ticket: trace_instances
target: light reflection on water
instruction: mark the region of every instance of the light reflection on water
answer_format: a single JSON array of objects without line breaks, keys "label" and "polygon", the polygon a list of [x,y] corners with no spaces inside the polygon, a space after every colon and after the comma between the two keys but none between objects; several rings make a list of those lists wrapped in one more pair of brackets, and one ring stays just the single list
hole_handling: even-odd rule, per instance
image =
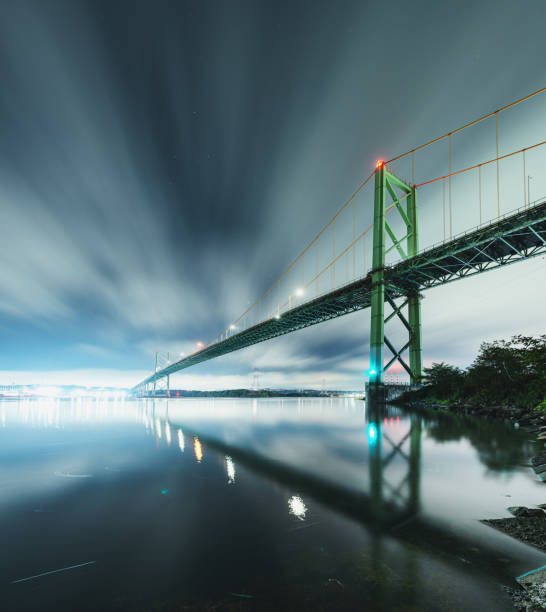
[{"label": "light reflection on water", "polygon": [[299,520],[304,520],[307,512],[307,508],[301,497],[297,496],[292,496],[288,501],[289,510],[292,515],[296,516]]},{"label": "light reflection on water", "polygon": [[[402,580],[409,609],[435,609],[436,590],[449,591],[453,602],[442,609],[472,609],[494,600],[499,610],[508,605],[495,590],[499,581],[545,563],[545,555],[516,543],[480,524],[477,519],[507,516],[506,506],[543,503],[541,485],[524,465],[532,449],[524,434],[490,423],[439,415],[421,417],[390,408],[370,410],[360,401],[344,399],[191,400],[89,401],[80,399],[0,402],[0,488],[0,527],[9,535],[12,522],[22,521],[23,534],[37,529],[36,516],[52,521],[31,540],[18,541],[16,558],[0,555],[0,574],[6,582],[82,561],[82,556],[98,557],[92,571],[117,574],[124,554],[142,556],[142,576],[135,566],[117,582],[128,599],[136,581],[152,609],[161,583],[169,598],[221,598],[243,587],[237,581],[259,570],[274,591],[276,571],[292,575],[290,596],[296,598],[310,587],[302,582],[301,568],[313,566],[319,600],[325,584],[332,590],[342,579],[321,574],[335,566],[356,568],[359,579],[346,575],[342,594],[333,595],[339,609],[352,609],[351,596],[367,603],[369,609],[388,609],[402,586],[378,568],[386,565]],[[94,585],[89,609],[105,609],[114,593],[96,584],[89,573],[78,587],[83,595],[87,582]],[[219,593],[194,572],[204,562],[212,573],[216,564],[230,566],[229,575],[215,574],[215,580],[227,586]],[[268,586],[257,581],[253,588],[267,592]],[[199,545],[191,549],[188,540],[199,537]],[[300,539],[296,552],[292,550],[294,534]],[[93,533],[93,542],[86,543],[86,533]],[[28,609],[36,602],[29,594]],[[82,548],[70,551],[76,541]],[[177,570],[184,567],[184,580]],[[184,453],[187,443],[193,452]],[[129,532],[134,542],[127,545]]]},{"label": "light reflection on water", "polygon": [[232,485],[235,481],[236,472],[235,465],[231,457],[226,455],[225,459],[226,463],[226,470],[228,478],[228,483]]},{"label": "light reflection on water", "polygon": [[196,435],[194,438],[194,452],[197,462],[200,463],[203,457],[203,452],[201,443]]},{"label": "light reflection on water", "polygon": [[181,452],[184,452],[185,444],[183,432],[181,428],[180,427],[177,431],[177,436],[179,448]]}]

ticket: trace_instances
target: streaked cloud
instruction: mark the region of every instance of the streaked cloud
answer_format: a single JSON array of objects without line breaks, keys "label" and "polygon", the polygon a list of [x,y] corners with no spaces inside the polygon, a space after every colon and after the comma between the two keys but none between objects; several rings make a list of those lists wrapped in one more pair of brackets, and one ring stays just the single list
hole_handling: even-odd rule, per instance
[{"label": "streaked cloud", "polygon": [[[525,12],[515,5],[487,1],[466,10],[436,3],[379,5],[359,2],[231,3],[140,3],[52,0],[47,3],[29,0],[0,6],[0,132],[1,277],[0,320],[4,346],[1,379],[59,377],[135,382],[151,368],[154,349],[191,353],[197,341],[209,342],[254,301],[331,217],[369,171],[377,157],[398,153],[542,86],[542,30],[546,9],[540,0],[530,1]],[[423,307],[426,358],[469,362],[479,339],[540,331],[538,306],[546,296],[538,284],[542,268],[535,263],[495,273],[495,280],[473,280],[427,294]],[[184,384],[195,386],[239,386],[256,367],[270,378],[269,386],[317,384],[325,378],[337,386],[358,384],[367,365],[368,316],[361,313],[217,360],[180,375]],[[508,148],[538,131],[539,106],[521,118],[522,133],[504,128],[502,146]],[[476,146],[459,142],[457,164],[477,153]],[[537,198],[546,183],[539,170],[529,165]],[[496,37],[516,25],[526,31],[525,40]],[[475,210],[458,207],[460,224],[474,223]],[[378,23],[389,27],[389,43],[378,37]],[[423,223],[423,238],[434,240],[436,229]],[[529,297],[518,308],[513,297],[524,290]],[[516,307],[525,312],[517,321],[506,312]],[[289,278],[287,292],[297,288],[300,278]],[[504,70],[490,70],[503,56]],[[372,204],[362,201],[363,220]],[[522,197],[519,184],[514,189],[514,202]],[[440,168],[440,160],[429,159],[430,167]]]}]

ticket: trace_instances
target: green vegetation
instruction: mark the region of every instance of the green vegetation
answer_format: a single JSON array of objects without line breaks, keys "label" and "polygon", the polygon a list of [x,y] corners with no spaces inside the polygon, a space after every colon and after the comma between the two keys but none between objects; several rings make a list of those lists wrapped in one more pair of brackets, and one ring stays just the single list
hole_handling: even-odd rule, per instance
[{"label": "green vegetation", "polygon": [[[278,397],[282,398],[287,397],[319,397],[325,394],[318,390],[307,389],[301,390],[278,390],[264,389],[260,390],[246,389],[235,389],[208,391],[192,390],[184,390],[170,389],[170,398],[182,397],[187,398],[216,397],[221,398],[274,398]],[[167,391],[163,389],[150,394],[150,397],[167,397]],[[342,392],[336,391],[328,391],[327,394],[339,394]]]},{"label": "green vegetation", "polygon": [[430,368],[425,368],[424,387],[420,390],[410,394],[412,399],[416,398],[441,403],[461,403],[475,405],[511,405],[526,409],[532,408],[541,413],[546,413],[546,334],[537,338],[517,335],[510,339],[483,343],[474,362],[465,370],[443,363],[433,363]]}]

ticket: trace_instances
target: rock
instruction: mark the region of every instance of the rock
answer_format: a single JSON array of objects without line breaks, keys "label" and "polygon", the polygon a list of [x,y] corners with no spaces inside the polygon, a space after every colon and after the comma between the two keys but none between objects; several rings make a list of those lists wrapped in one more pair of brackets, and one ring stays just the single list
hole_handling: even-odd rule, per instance
[{"label": "rock", "polygon": [[518,506],[511,506],[507,508],[508,511],[515,516],[523,516],[525,512],[527,509],[526,507]]},{"label": "rock", "polygon": [[536,508],[527,508],[527,510],[525,516],[530,517],[541,517],[546,518],[546,515],[542,509]]},{"label": "rock", "polygon": [[546,515],[542,509],[536,508],[528,508],[524,506],[513,506],[506,508],[510,513],[517,517],[546,517]]},{"label": "rock", "polygon": [[[546,568],[542,567],[531,571],[517,577],[516,581],[526,592],[532,603],[541,607],[538,609],[543,609],[546,604]],[[531,608],[527,607],[526,609],[533,609],[531,606]]]}]

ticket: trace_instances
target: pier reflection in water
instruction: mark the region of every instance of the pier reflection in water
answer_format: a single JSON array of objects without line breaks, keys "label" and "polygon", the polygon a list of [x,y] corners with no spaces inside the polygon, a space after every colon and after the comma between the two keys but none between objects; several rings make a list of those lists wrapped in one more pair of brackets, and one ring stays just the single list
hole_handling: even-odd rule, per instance
[{"label": "pier reflection in water", "polygon": [[[390,407],[368,407],[358,400],[187,400],[123,402],[84,401],[6,402],[0,404],[1,481],[0,521],[5,543],[0,553],[1,609],[90,609],[208,609],[258,609],[477,610],[486,605],[500,610],[512,608],[499,586],[523,571],[545,564],[545,556],[481,525],[477,519],[506,516],[506,505],[543,503],[541,486],[524,466],[531,449],[526,435],[495,424],[443,415],[411,415]],[[64,568],[69,569],[22,582],[11,582]]]}]

